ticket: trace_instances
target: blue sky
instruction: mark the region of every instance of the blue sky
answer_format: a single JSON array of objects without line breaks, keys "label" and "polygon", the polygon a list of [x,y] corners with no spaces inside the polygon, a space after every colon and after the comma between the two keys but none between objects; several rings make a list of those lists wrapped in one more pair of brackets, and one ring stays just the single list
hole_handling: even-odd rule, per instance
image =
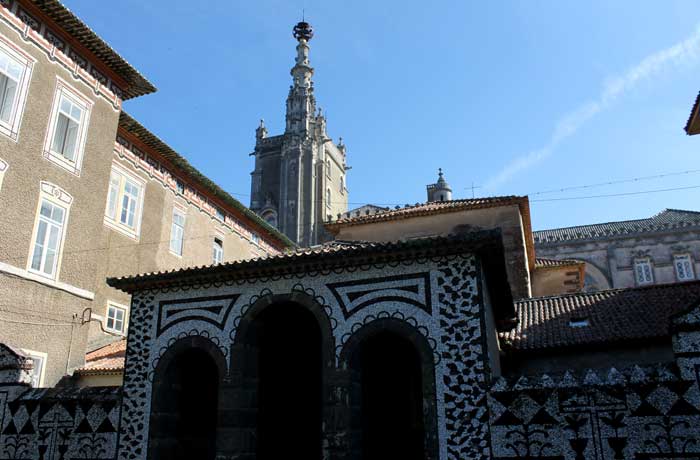
[{"label": "blue sky", "polygon": [[[537,200],[700,186],[700,136],[688,138],[682,130],[700,86],[700,9],[695,0],[640,1],[434,1],[306,0],[206,1],[121,0],[117,5],[91,0],[64,0],[67,5],[160,89],[157,93],[125,102],[125,109],[243,203],[248,204],[255,128],[263,117],[272,135],[281,133],[295,45],[290,31],[304,10],[316,33],[310,47],[318,105],[327,112],[329,134],[335,139],[342,135],[348,148],[350,202],[405,204],[425,201],[425,185],[435,180],[438,166],[444,169],[456,197],[471,197],[471,183],[480,186],[476,195],[530,194],[534,229],[646,217],[668,207],[700,210],[700,188],[616,197],[558,201]],[[556,193],[537,193],[567,187],[696,170],[691,173]]]}]

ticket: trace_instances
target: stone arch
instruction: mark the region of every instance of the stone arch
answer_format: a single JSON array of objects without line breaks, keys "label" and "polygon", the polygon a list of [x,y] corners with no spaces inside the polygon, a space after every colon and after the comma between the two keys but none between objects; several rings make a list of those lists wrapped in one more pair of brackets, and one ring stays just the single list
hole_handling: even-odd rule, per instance
[{"label": "stone arch", "polygon": [[206,460],[213,460],[216,455],[217,423],[221,384],[227,372],[226,359],[218,346],[208,339],[200,336],[189,336],[178,340],[169,347],[160,359],[155,370],[152,388],[149,436],[148,458],[153,460],[199,458]]},{"label": "stone arch", "polygon": [[604,272],[591,262],[585,261],[585,265],[584,286],[583,291],[589,292],[608,289],[612,288],[611,282]]},{"label": "stone arch", "polygon": [[[325,306],[305,292],[296,290],[288,294],[267,295],[256,300],[239,318],[231,350],[231,377],[225,388],[224,410],[230,414],[221,418],[226,423],[219,447],[219,454],[236,458],[278,458],[277,449],[286,446],[286,453],[291,456],[298,456],[285,442],[263,442],[263,439],[280,439],[298,432],[296,447],[304,458],[333,458],[329,440],[335,436],[332,421],[333,411],[330,402],[332,375],[334,371],[334,340],[332,323]],[[278,426],[275,403],[282,396],[279,381],[286,381],[284,392],[290,406],[308,401],[309,411],[299,411],[299,423],[291,425],[285,432]],[[290,374],[286,378],[277,374],[288,370]]]},{"label": "stone arch", "polygon": [[[363,373],[363,353],[368,353],[363,347],[374,342],[375,349],[371,352],[380,352],[384,351],[376,348],[389,344],[388,348],[401,349],[409,353],[415,353],[415,357],[418,361],[416,371],[419,375],[420,398],[414,412],[422,413],[421,428],[423,441],[416,458],[433,460],[439,458],[439,449],[437,425],[437,399],[435,373],[435,358],[428,339],[415,327],[405,321],[395,318],[381,318],[368,323],[352,334],[340,350],[339,367],[349,371],[347,387],[349,406],[346,422],[349,433],[349,459],[378,458],[386,455],[372,457],[362,439],[368,437],[366,423],[361,412],[371,405],[362,393],[367,391],[368,382]],[[417,450],[415,446],[402,457],[409,458]],[[391,346],[392,341],[399,346]]]}]

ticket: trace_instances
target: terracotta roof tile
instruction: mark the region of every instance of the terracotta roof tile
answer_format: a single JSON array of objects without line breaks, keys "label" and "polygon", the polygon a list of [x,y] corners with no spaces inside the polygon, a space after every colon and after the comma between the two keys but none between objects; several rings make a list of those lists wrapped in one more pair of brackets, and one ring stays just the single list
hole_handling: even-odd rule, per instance
[{"label": "terracotta roof tile", "polygon": [[79,374],[84,374],[110,372],[116,372],[123,371],[127,343],[125,338],[117,341],[86,354],[85,365],[76,371]]},{"label": "terracotta roof tile", "polygon": [[688,119],[684,128],[686,134],[691,135],[698,134],[698,126],[693,126],[700,104],[700,94],[698,94],[692,107]]},{"label": "terracotta roof tile", "polygon": [[534,268],[534,262],[535,256],[530,216],[529,201],[528,196],[502,196],[432,202],[422,203],[402,208],[353,217],[348,217],[325,223],[325,227],[330,233],[337,235],[342,227],[360,225],[423,216],[427,216],[459,211],[491,208],[514,205],[519,207],[522,219],[525,236],[525,241],[530,268]]},{"label": "terracotta roof tile", "polygon": [[516,350],[526,351],[611,343],[665,337],[669,335],[672,316],[700,302],[700,281],[666,284],[634,288],[609,290],[590,293],[581,293],[525,299],[514,303],[519,324],[513,330],[501,333],[500,337]]},{"label": "terracotta roof tile", "polygon": [[429,215],[466,210],[487,208],[518,204],[527,199],[527,197],[515,196],[501,196],[499,197],[492,197],[421,203],[414,205],[409,205],[403,208],[386,210],[354,217],[345,217],[325,224],[326,228],[332,231],[348,225],[355,225],[392,220],[423,215]]},{"label": "terracotta roof tile", "polygon": [[125,80],[128,85],[124,92],[124,100],[155,92],[156,88],[142,75],[70,10],[58,0],[32,0],[32,4],[53,21],[62,29],[74,38],[92,53],[114,72]]},{"label": "terracotta roof tile", "polygon": [[122,111],[119,118],[119,127],[137,138],[146,145],[154,150],[179,170],[204,189],[220,200],[221,204],[237,212],[257,225],[257,230],[261,230],[277,241],[282,248],[296,246],[289,238],[252,211],[189,163],[190,162],[127,113]]},{"label": "terracotta roof tile", "polygon": [[565,266],[578,266],[586,263],[578,260],[570,259],[562,259],[536,258],[535,263],[535,267],[538,268],[562,267]]},{"label": "terracotta roof tile", "polygon": [[562,228],[537,231],[533,233],[535,244],[541,245],[566,241],[598,239],[622,235],[630,235],[663,231],[681,228],[700,228],[700,212],[674,209],[665,209],[665,210],[647,219],[642,219],[595,224]]}]

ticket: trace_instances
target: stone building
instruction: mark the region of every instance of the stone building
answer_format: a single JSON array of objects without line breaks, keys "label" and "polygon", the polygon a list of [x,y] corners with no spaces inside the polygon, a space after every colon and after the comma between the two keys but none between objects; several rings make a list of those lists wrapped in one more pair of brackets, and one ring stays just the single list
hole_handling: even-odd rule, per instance
[{"label": "stone building", "polygon": [[533,233],[536,251],[539,256],[555,259],[573,259],[586,262],[584,289],[590,291],[693,280],[697,278],[700,256],[700,212],[671,209],[667,209],[649,218],[537,231]]},{"label": "stone building", "polygon": [[104,284],[107,276],[147,271],[156,271],[275,254],[292,243],[187,163],[185,159],[122,110],[123,101],[154,92],[156,88],[57,0],[4,0],[0,2],[0,208],[0,297],[0,341],[33,357],[37,385],[49,386],[83,365],[86,351],[127,334],[131,297]]},{"label": "stone building", "polygon": [[251,175],[251,196],[250,209],[262,216],[265,221],[277,228],[300,246],[310,246],[326,240],[323,223],[339,213],[347,212],[348,194],[346,179],[346,148],[341,139],[336,145],[326,132],[326,118],[317,107],[312,78],[314,71],[309,62],[309,40],[314,36],[309,24],[302,22],[294,28],[294,36],[298,41],[295,65],[291,70],[293,81],[287,98],[285,131],[282,135],[269,136],[262,120],[256,131],[255,158],[255,168]]}]

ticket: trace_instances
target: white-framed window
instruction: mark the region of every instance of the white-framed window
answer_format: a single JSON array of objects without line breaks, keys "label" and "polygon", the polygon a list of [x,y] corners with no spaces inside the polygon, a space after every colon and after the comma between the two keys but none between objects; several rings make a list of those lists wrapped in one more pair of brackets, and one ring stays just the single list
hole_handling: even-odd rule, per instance
[{"label": "white-framed window", "polygon": [[214,238],[213,242],[212,251],[212,258],[213,264],[219,264],[223,262],[224,249],[223,248],[223,241],[218,238]]},{"label": "white-framed window", "polygon": [[217,219],[223,222],[225,220],[225,216],[224,212],[220,208],[215,206],[214,208],[215,212],[215,215]]},{"label": "white-framed window", "polygon": [[171,228],[170,246],[170,250],[174,255],[182,256],[184,239],[185,223],[185,212],[177,208],[173,208],[173,212]]},{"label": "white-framed window", "polygon": [[82,95],[59,78],[54,98],[49,125],[44,147],[44,155],[58,165],[79,176],[81,166],[92,104],[90,100]]},{"label": "white-framed window", "polygon": [[27,270],[47,278],[57,280],[60,269],[60,262],[69,208],[73,198],[60,188],[47,182],[41,182],[41,191],[36,214]]},{"label": "white-framed window", "polygon": [[133,238],[139,238],[141,220],[145,188],[145,182],[136,176],[129,173],[124,169],[116,165],[113,165],[110,177],[104,223],[114,229],[124,234]]},{"label": "white-framed window", "polygon": [[344,178],[342,175],[339,180],[339,189],[340,193],[344,193],[345,191],[345,187]]},{"label": "white-framed window", "polygon": [[677,281],[686,281],[695,279],[692,257],[688,254],[675,254],[674,257],[674,266],[676,274]]},{"label": "white-framed window", "polygon": [[107,308],[107,313],[105,319],[105,329],[111,332],[124,335],[127,329],[128,308],[122,305],[117,304],[113,302],[109,302]]},{"label": "white-framed window", "polygon": [[2,189],[2,186],[5,173],[9,167],[7,163],[1,159],[0,160],[0,189]]},{"label": "white-framed window", "polygon": [[329,208],[331,207],[331,190],[329,187],[326,191],[326,207]]},{"label": "white-framed window", "polygon": [[44,387],[44,379],[46,367],[47,357],[47,353],[26,349],[21,349],[21,351],[31,359],[33,363],[32,377],[31,382],[31,386],[34,388]]},{"label": "white-framed window", "polygon": [[36,60],[13,45],[11,41],[0,34],[0,133],[5,135],[16,141],[19,135],[19,130],[24,109],[33,67]]},{"label": "white-framed window", "polygon": [[331,161],[329,157],[327,160],[326,158],[326,176],[329,178],[331,178]]},{"label": "white-framed window", "polygon": [[654,282],[654,278],[653,267],[650,258],[643,258],[641,259],[635,259],[634,264],[635,279],[637,284],[640,285],[652,284]]}]

